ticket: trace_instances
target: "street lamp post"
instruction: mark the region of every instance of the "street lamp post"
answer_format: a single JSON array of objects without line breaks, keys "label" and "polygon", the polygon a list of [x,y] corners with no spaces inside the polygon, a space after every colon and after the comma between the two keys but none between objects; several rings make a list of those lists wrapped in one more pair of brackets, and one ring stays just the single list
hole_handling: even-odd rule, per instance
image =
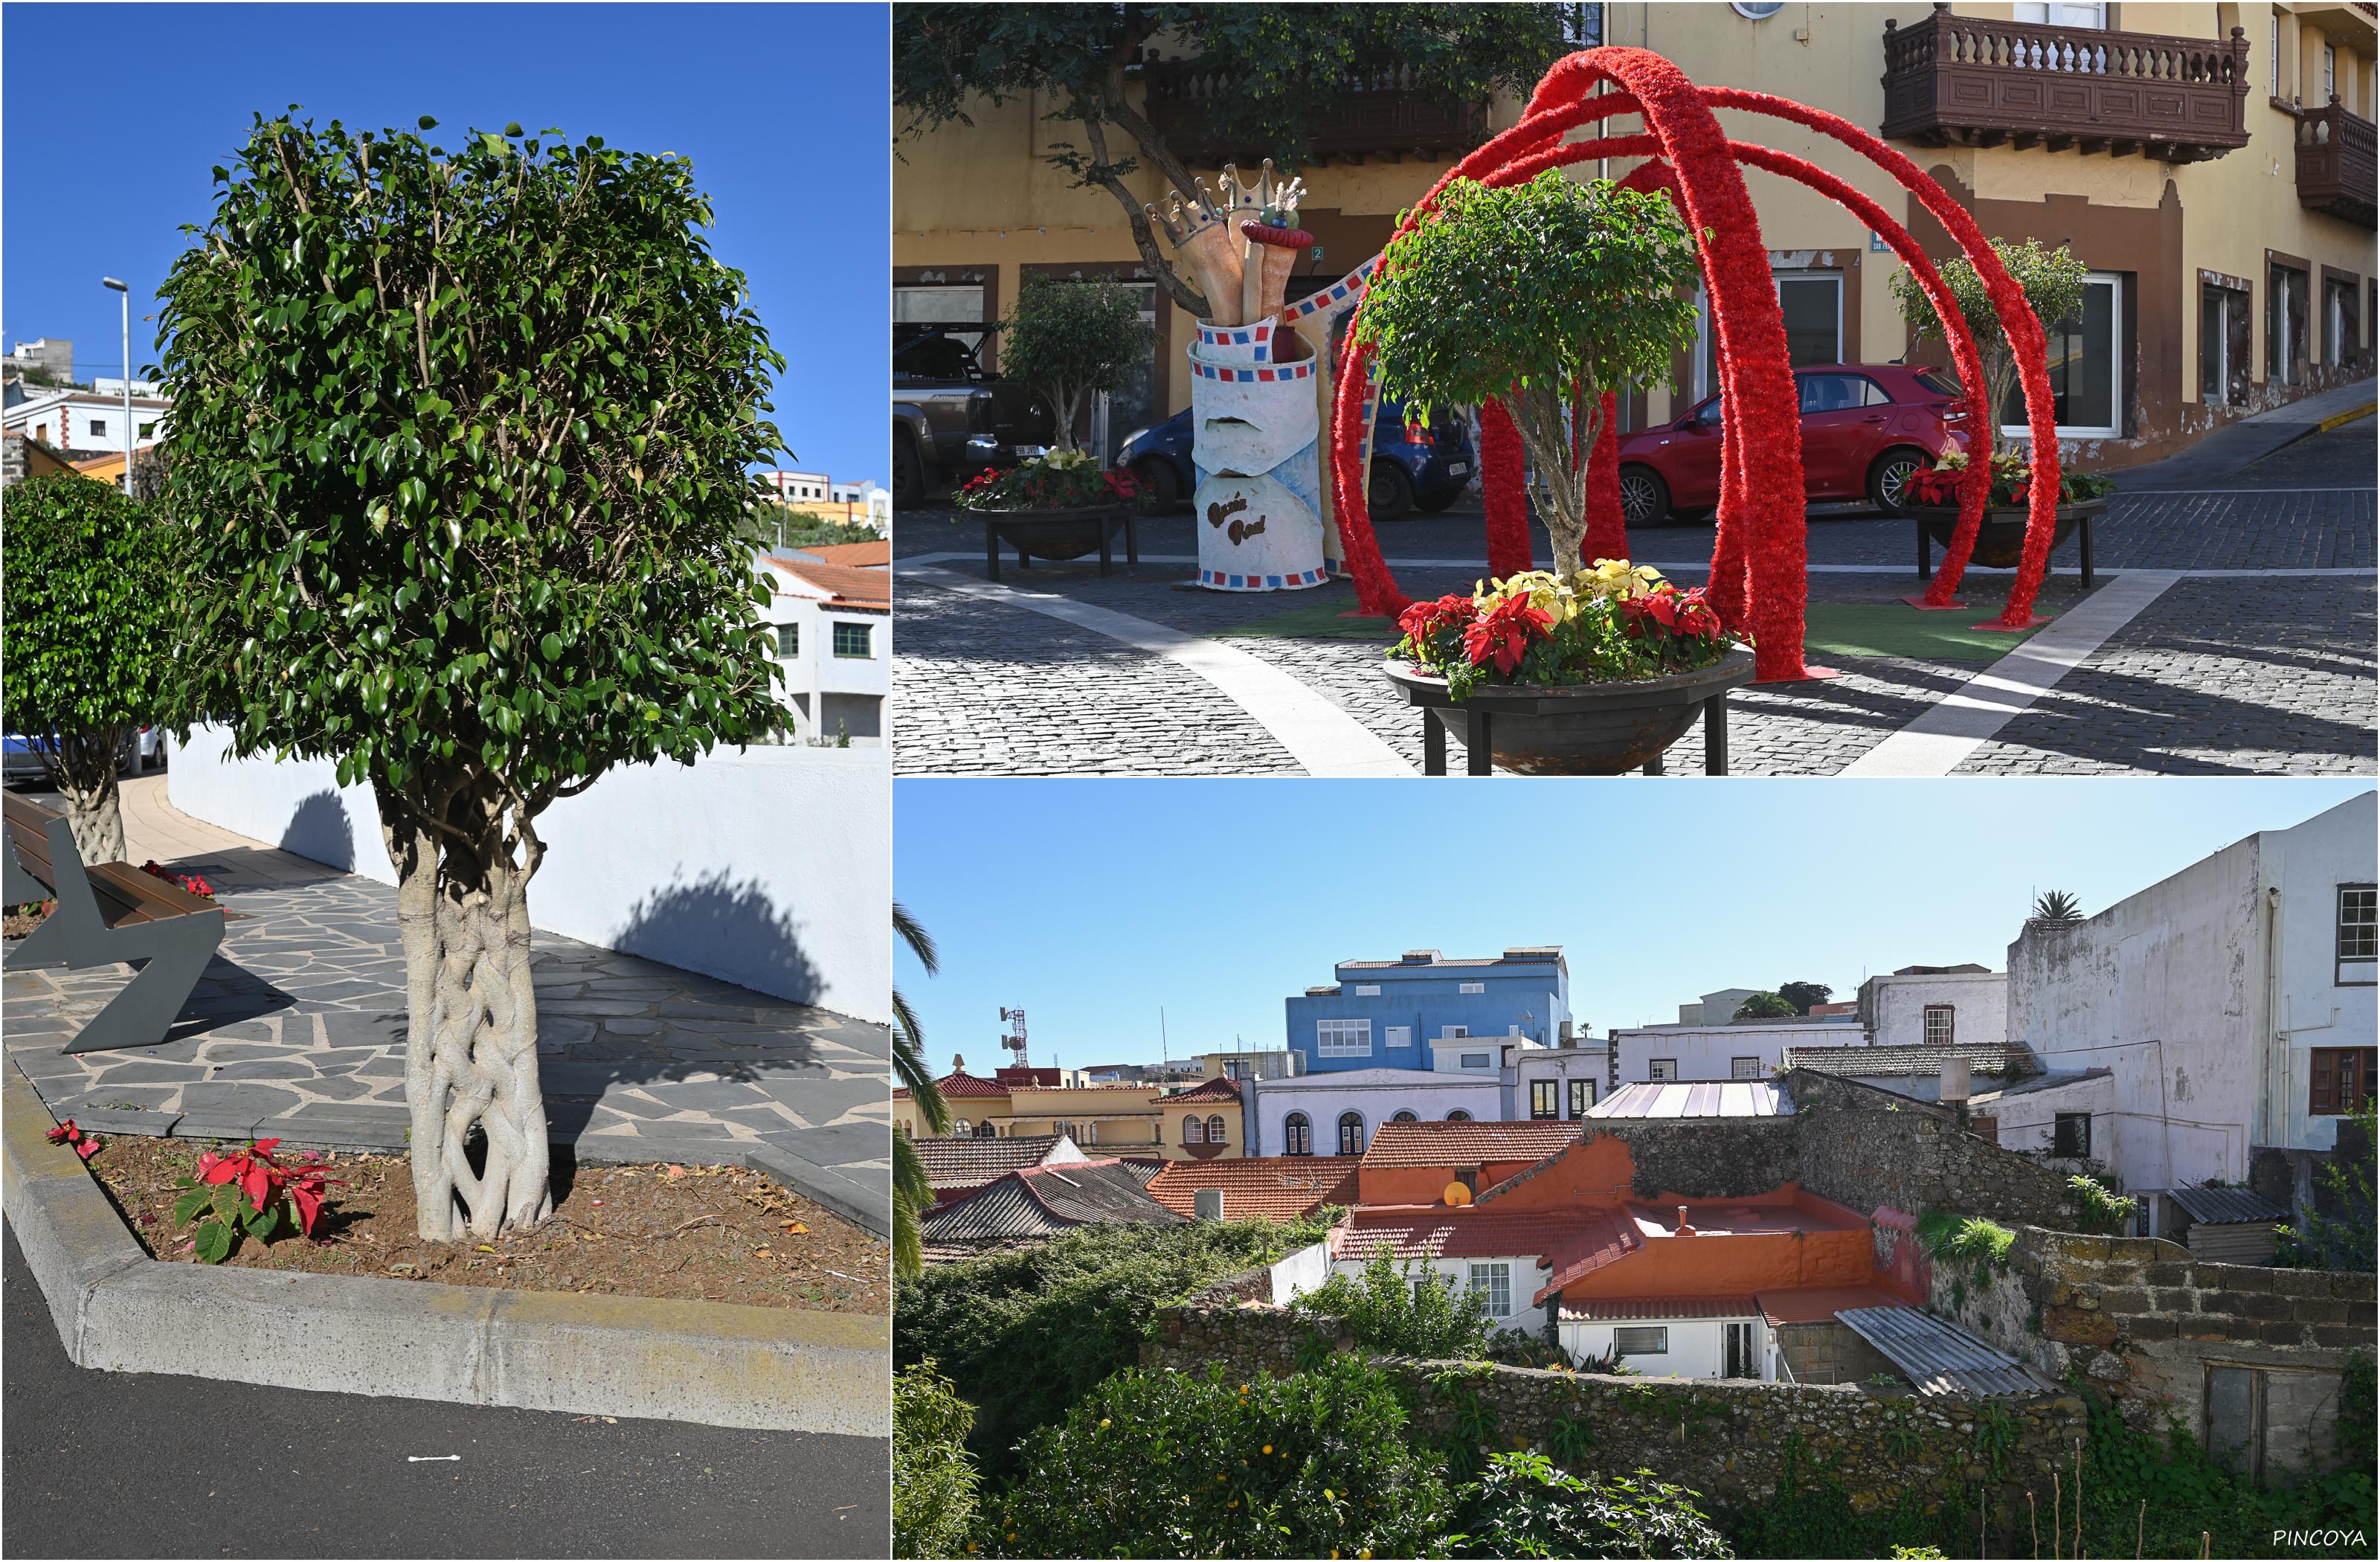
[{"label": "street lamp post", "polygon": [[128,498],[134,497],[133,463],[134,433],[129,352],[128,286],[114,277],[103,277],[103,286],[119,293],[122,305],[122,381],[125,417],[123,441],[125,459],[124,490]]}]

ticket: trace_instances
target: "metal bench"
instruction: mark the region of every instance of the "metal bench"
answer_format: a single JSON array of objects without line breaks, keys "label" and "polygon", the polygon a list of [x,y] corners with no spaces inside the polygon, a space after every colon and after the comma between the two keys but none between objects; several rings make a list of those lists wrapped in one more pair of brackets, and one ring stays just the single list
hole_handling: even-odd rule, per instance
[{"label": "metal bench", "polygon": [[220,944],[227,920],[244,920],[174,884],[123,861],[87,866],[81,860],[66,816],[12,793],[0,798],[5,808],[7,904],[54,898],[54,910],[6,957],[6,969],[88,969],[124,962],[141,966],[131,981],[61,1050],[69,1054],[155,1045],[163,1041]]}]

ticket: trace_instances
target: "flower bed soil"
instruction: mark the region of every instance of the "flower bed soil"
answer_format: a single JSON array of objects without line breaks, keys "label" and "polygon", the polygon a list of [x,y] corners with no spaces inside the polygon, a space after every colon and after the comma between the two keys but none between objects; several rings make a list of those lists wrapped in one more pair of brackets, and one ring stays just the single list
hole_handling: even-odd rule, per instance
[{"label": "flower bed soil", "polygon": [[[321,1241],[288,1234],[266,1244],[244,1237],[225,1263],[248,1267],[334,1275],[357,1275],[525,1290],[607,1294],[880,1315],[890,1312],[889,1247],[862,1230],[756,1172],[735,1166],[592,1165],[556,1168],[557,1208],[544,1226],[487,1243],[427,1244],[415,1236],[415,1201],[407,1160],[395,1155],[332,1154],[323,1165],[334,1185],[317,1229]],[[186,1233],[171,1224],[177,1178],[191,1176],[202,1146],[197,1142],[112,1135],[88,1165],[153,1259],[195,1263]]]},{"label": "flower bed soil", "polygon": [[20,907],[8,907],[0,920],[0,937],[13,940],[26,935],[43,920],[52,902],[31,902]]}]

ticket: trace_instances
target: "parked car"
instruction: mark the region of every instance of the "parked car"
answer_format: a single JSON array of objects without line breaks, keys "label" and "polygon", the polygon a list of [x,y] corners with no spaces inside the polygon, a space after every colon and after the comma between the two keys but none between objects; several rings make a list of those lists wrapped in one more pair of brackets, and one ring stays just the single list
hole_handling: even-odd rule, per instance
[{"label": "parked car", "polygon": [[[1888,515],[1905,515],[1903,490],[1909,476],[1951,449],[1965,449],[1960,384],[1948,372],[1922,367],[1866,364],[1797,368],[1805,492],[1809,501],[1866,500]],[[1654,523],[1665,516],[1696,520],[1718,506],[1721,443],[1720,397],[1706,397],[1676,421],[1626,434],[1619,445],[1623,514],[1631,527]]]},{"label": "parked car", "polygon": [[910,323],[893,327],[893,501],[897,506],[918,506],[934,485],[991,467],[1006,467],[1041,452],[1055,442],[1055,414],[1046,397],[1027,387],[985,373],[978,361],[975,346],[954,332],[982,328]]},{"label": "parked car", "polygon": [[[1432,513],[1444,510],[1463,493],[1476,469],[1467,422],[1456,416],[1440,416],[1427,428],[1407,421],[1402,405],[1384,398],[1378,407],[1370,479],[1369,513],[1375,522],[1397,519],[1416,509]],[[1171,509],[1189,499],[1197,482],[1192,458],[1194,436],[1191,410],[1185,409],[1164,421],[1131,433],[1120,445],[1111,466],[1129,471],[1153,492],[1160,509]]]},{"label": "parked car", "polygon": [[[47,788],[51,783],[48,771],[33,744],[22,736],[11,733],[0,736],[0,784]],[[161,727],[142,726],[129,737],[118,763],[123,775],[138,776],[164,763],[164,735]]]}]

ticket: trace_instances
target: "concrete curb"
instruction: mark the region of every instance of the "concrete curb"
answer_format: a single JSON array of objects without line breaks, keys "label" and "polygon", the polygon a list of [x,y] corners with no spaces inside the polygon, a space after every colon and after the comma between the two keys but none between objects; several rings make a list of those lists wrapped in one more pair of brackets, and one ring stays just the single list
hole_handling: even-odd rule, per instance
[{"label": "concrete curb", "polygon": [[697,1422],[728,1427],[889,1437],[890,1320],[702,1302],[504,1291],[431,1283],[163,1263],[149,1260],[106,1194],[69,1150],[45,1142],[53,1120],[19,1071],[0,1081],[0,1139],[5,1139],[5,1214],[51,1309],[68,1359],[93,1370],[163,1373],[285,1387]]}]

